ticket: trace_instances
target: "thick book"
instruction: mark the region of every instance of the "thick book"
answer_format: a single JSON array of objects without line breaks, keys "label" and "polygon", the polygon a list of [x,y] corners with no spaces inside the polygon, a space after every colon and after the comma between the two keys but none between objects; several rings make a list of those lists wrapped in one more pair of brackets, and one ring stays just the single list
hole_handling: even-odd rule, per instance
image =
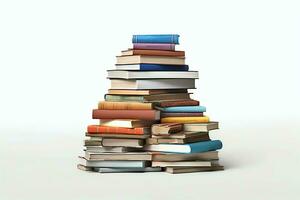
[{"label": "thick book", "polygon": [[[146,139],[150,137],[150,135],[148,134],[132,134],[116,133],[88,133],[87,131],[86,136],[88,136],[92,138],[119,138],[136,139]],[[101,144],[102,146],[102,143]]]},{"label": "thick book", "polygon": [[184,124],[184,130],[187,131],[191,131],[204,132],[208,132],[212,130],[218,129],[219,127],[219,123],[217,122],[209,122],[207,123],[198,123]]},{"label": "thick book", "polygon": [[89,160],[147,160],[151,161],[152,159],[152,154],[151,154],[147,152],[136,152],[118,153],[99,153],[89,152],[85,152],[85,158]]},{"label": "thick book", "polygon": [[120,89],[122,90],[114,89],[109,89],[108,92],[108,94],[113,95],[134,95],[132,96],[141,95],[145,95],[143,96],[152,95],[162,94],[177,93],[187,93],[187,90],[185,89],[169,89],[159,90],[155,89],[149,90],[132,90]]},{"label": "thick book", "polygon": [[151,130],[152,135],[168,135],[179,132],[183,130],[183,124],[177,123],[166,123],[162,124],[156,124],[152,125]]},{"label": "thick book", "polygon": [[100,101],[98,104],[98,109],[109,110],[149,110],[153,109],[152,103],[148,103],[132,102],[114,102],[104,101]]},{"label": "thick book", "polygon": [[147,79],[141,80],[143,79],[135,80],[130,80],[116,79],[112,79],[111,82],[111,89],[194,89],[195,87],[195,79]]},{"label": "thick book", "polygon": [[167,94],[162,94],[144,95],[114,95],[106,94],[104,98],[105,98],[105,101],[114,102],[139,102],[143,103],[150,102],[154,102],[178,100],[189,100],[190,98],[190,93],[165,93]]},{"label": "thick book", "polygon": [[160,167],[145,167],[143,168],[94,168],[93,170],[94,172],[107,173],[127,173],[134,172],[132,173],[139,172],[158,172],[162,171],[162,168]]},{"label": "thick book", "polygon": [[136,55],[140,55],[157,56],[166,56],[179,57],[183,57],[185,56],[185,52],[183,51],[177,51],[159,50],[141,49],[129,49],[121,52],[122,54],[122,56]]},{"label": "thick book", "polygon": [[136,148],[126,147],[111,147],[95,146],[86,146],[84,150],[87,152],[96,153],[119,153],[132,152],[137,150]]},{"label": "thick book", "polygon": [[190,100],[172,101],[168,101],[162,102],[159,104],[159,107],[167,107],[182,106],[197,106],[199,105],[199,101],[194,100],[190,99]]},{"label": "thick book", "polygon": [[214,151],[222,148],[222,142],[219,140],[213,140],[209,141],[199,142],[187,144],[166,144],[150,145],[146,145],[143,149],[147,151],[169,152],[172,153],[197,153],[210,151]]},{"label": "thick book", "polygon": [[185,123],[183,124],[188,123],[205,123],[209,122],[209,118],[206,116],[202,116],[204,117],[167,117],[161,118],[161,123]]},{"label": "thick book", "polygon": [[205,141],[209,141],[210,139],[208,134],[198,134],[200,135],[195,135],[190,137],[182,138],[148,138],[146,141],[146,143],[151,145],[156,144],[184,144],[198,142]]},{"label": "thick book", "polygon": [[175,79],[173,78],[180,79],[198,79],[198,71],[132,71],[114,70],[107,70],[109,79]]},{"label": "thick book", "polygon": [[177,34],[149,34],[145,35],[133,35],[132,39],[132,43],[164,43],[179,44],[179,35]]},{"label": "thick book", "polygon": [[93,111],[92,118],[95,119],[132,119],[151,120],[159,120],[160,118],[160,111],[154,110],[106,110],[94,109]]},{"label": "thick book", "polygon": [[123,64],[139,64],[143,63],[152,64],[156,64],[175,65],[185,65],[185,59],[184,57],[158,56],[151,56],[137,55],[133,55],[131,56],[116,56],[117,60],[116,64],[118,65]]},{"label": "thick book", "polygon": [[183,113],[172,112],[174,113],[168,112],[161,112],[161,118],[172,117],[199,117],[203,116],[203,113],[197,112],[199,113],[187,113],[181,112]]},{"label": "thick book", "polygon": [[199,106],[182,106],[166,107],[157,107],[159,106],[155,107],[155,108],[163,112],[177,112],[175,113],[182,112],[188,113],[190,112],[194,113],[195,112],[204,112],[206,111],[206,107],[198,105]]},{"label": "thick book", "polygon": [[224,167],[220,165],[215,165],[217,166],[203,167],[167,167],[166,170],[167,173],[175,174],[184,173],[201,172],[212,171],[217,171],[224,170]]},{"label": "thick book", "polygon": [[87,167],[97,167],[119,168],[143,168],[150,164],[147,163],[149,162],[143,161],[90,161],[84,158],[85,157],[80,157],[79,161],[79,165],[80,164]]},{"label": "thick book", "polygon": [[157,64],[153,64],[141,63],[141,64],[117,65],[115,65],[115,69],[118,70],[131,70],[148,71],[187,71],[189,70],[189,66],[187,65],[169,65]]},{"label": "thick book", "polygon": [[119,127],[131,128],[144,127],[152,127],[150,126],[156,122],[156,121],[145,120],[127,119],[112,119],[114,120],[108,119],[101,119],[100,121],[100,125],[104,126]]},{"label": "thick book", "polygon": [[216,161],[181,161],[177,162],[169,161],[168,162],[162,161],[153,161],[151,164],[152,167],[211,167],[213,162],[218,162]]},{"label": "thick book", "polygon": [[139,49],[156,50],[162,50],[175,51],[175,46],[176,46],[175,44],[167,43],[133,43],[133,49]]},{"label": "thick book", "polygon": [[127,147],[142,148],[144,146],[145,142],[143,139],[136,139],[118,138],[103,138],[102,142],[102,146],[109,147],[113,147],[120,146]]},{"label": "thick book", "polygon": [[115,127],[106,126],[96,125],[89,125],[87,128],[87,132],[91,134],[95,133],[99,133],[116,134],[135,134],[137,135],[150,134],[151,132],[150,128],[143,128],[141,127],[137,128],[133,128]]},{"label": "thick book", "polygon": [[168,161],[172,162],[179,161],[192,161],[197,160],[202,161],[219,160],[218,151],[210,151],[208,152],[197,153],[183,154],[169,153],[165,153],[157,152],[153,153],[152,157],[152,161]]}]

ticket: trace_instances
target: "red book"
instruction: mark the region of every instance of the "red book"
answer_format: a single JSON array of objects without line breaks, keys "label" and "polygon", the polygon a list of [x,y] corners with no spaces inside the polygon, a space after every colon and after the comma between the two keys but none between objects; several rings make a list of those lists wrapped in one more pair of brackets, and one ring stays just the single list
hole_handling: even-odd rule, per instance
[{"label": "red book", "polygon": [[160,118],[160,112],[156,110],[106,110],[94,109],[93,112],[93,116],[92,114],[93,119],[132,119],[151,120],[159,120]]},{"label": "red book", "polygon": [[89,125],[87,128],[87,132],[91,134],[97,134],[101,133],[110,134],[131,134],[138,135],[149,134],[150,132],[150,128],[138,127],[140,128],[129,128],[117,127],[113,127],[97,125]]}]

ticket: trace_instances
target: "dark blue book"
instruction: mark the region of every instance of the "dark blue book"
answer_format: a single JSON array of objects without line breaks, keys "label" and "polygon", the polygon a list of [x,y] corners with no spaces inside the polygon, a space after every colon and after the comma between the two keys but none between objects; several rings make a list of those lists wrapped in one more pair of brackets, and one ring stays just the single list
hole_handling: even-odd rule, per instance
[{"label": "dark blue book", "polygon": [[171,65],[153,64],[132,64],[128,65],[116,65],[116,69],[119,70],[132,70],[149,71],[187,71],[189,70],[189,66],[187,65]]},{"label": "dark blue book", "polygon": [[175,34],[155,34],[153,35],[133,35],[132,42],[133,43],[164,43],[175,44],[179,44],[179,35]]},{"label": "dark blue book", "polygon": [[164,144],[150,145],[146,145],[144,148],[144,150],[151,151],[166,152],[175,153],[197,153],[210,151],[214,151],[222,148],[222,142],[219,140],[210,140],[212,141],[207,141],[191,143],[187,144]]}]

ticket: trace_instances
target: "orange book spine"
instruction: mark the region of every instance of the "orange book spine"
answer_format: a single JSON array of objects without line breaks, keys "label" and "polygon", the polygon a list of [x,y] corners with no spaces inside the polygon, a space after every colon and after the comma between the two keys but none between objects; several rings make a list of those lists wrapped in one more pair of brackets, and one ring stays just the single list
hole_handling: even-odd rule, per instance
[{"label": "orange book spine", "polygon": [[97,125],[89,125],[87,128],[87,132],[89,133],[93,133],[98,134],[96,133],[101,133],[122,134],[128,134],[143,135],[144,133],[144,129],[142,128],[129,128],[117,127],[113,127]]},{"label": "orange book spine", "polygon": [[152,104],[150,103],[146,103],[128,102],[116,102],[100,101],[98,104],[98,109],[111,110],[148,110],[152,109]]}]

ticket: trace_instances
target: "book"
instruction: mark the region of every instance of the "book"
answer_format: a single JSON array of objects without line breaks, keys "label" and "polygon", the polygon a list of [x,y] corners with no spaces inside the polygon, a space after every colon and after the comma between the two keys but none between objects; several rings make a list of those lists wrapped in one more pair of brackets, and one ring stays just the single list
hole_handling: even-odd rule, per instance
[{"label": "book", "polygon": [[132,39],[132,43],[164,43],[179,44],[179,35],[177,34],[151,34],[147,35],[133,35]]},{"label": "book", "polygon": [[143,149],[147,151],[157,151],[162,152],[181,153],[197,153],[209,151],[214,151],[222,148],[222,142],[219,140],[212,140],[210,141],[198,142],[187,144],[164,144],[150,145],[146,145]]},{"label": "book", "polygon": [[185,56],[185,52],[183,51],[176,51],[160,50],[142,49],[129,49],[121,52],[122,56],[137,55],[160,56],[184,57]]},{"label": "book", "polygon": [[115,69],[118,70],[131,70],[148,71],[187,71],[189,70],[189,66],[187,65],[171,65],[153,64],[142,63],[138,64],[132,64],[126,65],[128,64],[119,65],[115,65]]},{"label": "book", "polygon": [[95,119],[132,119],[151,120],[159,120],[160,118],[160,111],[154,110],[106,110],[94,109],[93,111],[92,118]]},{"label": "book", "polygon": [[111,89],[191,89],[195,88],[195,79],[151,79],[141,80],[143,79],[135,80],[130,80],[116,79],[112,79],[111,82]]},{"label": "book", "polygon": [[107,70],[109,79],[175,79],[173,78],[180,79],[197,79],[199,78],[198,73],[197,71],[133,71],[115,70]]},{"label": "book", "polygon": [[166,153],[156,152],[152,154],[152,161],[165,161],[169,162],[174,161],[172,162],[179,161],[192,161],[197,160],[206,161],[217,160],[219,159],[218,152],[219,151],[207,151],[209,152],[196,153],[184,154]]},{"label": "book", "polygon": [[145,142],[143,139],[137,139],[113,138],[103,138],[102,142],[102,146],[113,147],[118,146],[131,147],[140,148],[144,146]]},{"label": "book", "polygon": [[96,125],[89,125],[87,128],[87,132],[91,134],[96,133],[116,134],[132,134],[137,135],[150,134],[152,129],[144,127],[133,128],[115,127],[106,126]]},{"label": "book", "polygon": [[155,121],[145,120],[127,119],[112,119],[114,120],[108,119],[101,119],[100,121],[100,125],[103,126],[120,127],[130,128],[145,127],[151,127],[151,125],[155,123]]},{"label": "book", "polygon": [[191,100],[181,100],[169,101],[161,102],[159,105],[159,107],[167,107],[182,106],[197,106],[199,105],[199,101],[194,100],[190,99]]},{"label": "book", "polygon": [[180,100],[189,100],[190,98],[190,93],[169,93],[165,94],[161,94],[145,95],[134,95],[136,96],[130,95],[114,95],[106,94],[104,98],[105,98],[105,101],[120,102],[138,102],[142,103],[157,102],[163,101]]},{"label": "book", "polygon": [[142,168],[94,168],[93,171],[103,173],[122,173],[139,172],[158,172],[162,171],[162,168],[160,167],[146,167]]},{"label": "book", "polygon": [[104,101],[100,101],[98,104],[98,109],[107,110],[149,110],[153,109],[152,103],[148,103],[130,102],[114,102]]},{"label": "book", "polygon": [[191,113],[198,112],[204,112],[206,111],[206,107],[202,106],[198,105],[200,106],[183,106],[167,107],[161,107],[157,106],[154,108],[164,112],[177,112],[175,113],[182,112],[187,112],[185,113],[193,112]]},{"label": "book", "polygon": [[153,167],[211,167],[212,165],[212,163],[210,163],[215,161],[184,161],[174,162],[170,161],[166,162],[162,161],[153,161],[151,165]]},{"label": "book", "polygon": [[147,160],[151,161],[152,159],[152,154],[145,152],[136,152],[118,153],[99,153],[89,152],[85,152],[85,158],[88,160]]},{"label": "book", "polygon": [[167,117],[161,118],[161,123],[185,123],[183,124],[188,123],[204,123],[209,122],[209,118],[206,116],[202,116],[204,117]]},{"label": "book", "polygon": [[208,134],[200,134],[196,135],[184,138],[148,138],[146,141],[146,143],[151,145],[158,144],[182,144],[198,142],[205,141],[209,141],[210,139]]},{"label": "book", "polygon": [[177,123],[167,123],[163,124],[156,124],[152,125],[151,129],[151,133],[154,135],[170,135],[170,134],[179,132],[183,130],[183,124]]},{"label": "book", "polygon": [[219,165],[215,166],[207,167],[167,167],[166,170],[167,173],[175,174],[184,173],[201,172],[210,171],[217,171],[224,170],[224,167]]},{"label": "book", "polygon": [[92,138],[120,138],[137,139],[145,139],[150,137],[150,135],[148,134],[144,134],[140,135],[136,134],[131,134],[115,133],[86,133],[86,136],[88,136]]},{"label": "book", "polygon": [[149,163],[145,161],[108,161],[92,161],[88,160],[83,157],[79,157],[79,164],[80,164],[87,167],[96,167],[101,168],[105,167],[112,168],[143,168],[150,164]]},{"label": "book", "polygon": [[84,142],[84,146],[101,146],[102,144],[102,138],[97,138],[97,140],[91,139],[85,139]]},{"label": "book", "polygon": [[219,123],[217,122],[210,122],[206,123],[197,123],[185,124],[184,126],[184,130],[187,131],[191,131],[204,132],[208,132],[212,130],[218,129],[219,127]]},{"label": "book", "polygon": [[88,152],[99,153],[120,153],[136,151],[138,150],[136,148],[126,147],[111,147],[95,146],[86,146],[84,150]]},{"label": "book", "polygon": [[183,131],[181,132],[175,133],[168,135],[153,135],[152,133],[151,137],[154,138],[161,139],[165,138],[163,139],[183,139],[196,137],[200,137],[200,135],[207,135],[202,137],[209,137],[207,132],[197,132],[187,131]]},{"label": "book", "polygon": [[164,50],[175,51],[175,44],[165,43],[133,43],[133,49],[141,49],[158,50]]},{"label": "book", "polygon": [[185,65],[185,59],[184,57],[158,56],[151,56],[137,55],[133,55],[131,56],[116,56],[117,60],[116,64],[118,65],[123,64],[138,64],[143,63],[152,64],[156,64],[175,65]]},{"label": "book", "polygon": [[168,112],[161,112],[161,118],[172,117],[202,117],[203,115],[202,111],[200,114],[200,112],[196,113],[187,113],[181,112],[183,113],[172,112],[174,113]]},{"label": "book", "polygon": [[108,92],[109,95],[141,95],[145,96],[150,95],[164,94],[175,93],[187,93],[187,90],[185,89],[171,89],[159,90],[155,89],[149,90],[132,90],[120,89],[122,90],[114,89],[109,89]]}]

